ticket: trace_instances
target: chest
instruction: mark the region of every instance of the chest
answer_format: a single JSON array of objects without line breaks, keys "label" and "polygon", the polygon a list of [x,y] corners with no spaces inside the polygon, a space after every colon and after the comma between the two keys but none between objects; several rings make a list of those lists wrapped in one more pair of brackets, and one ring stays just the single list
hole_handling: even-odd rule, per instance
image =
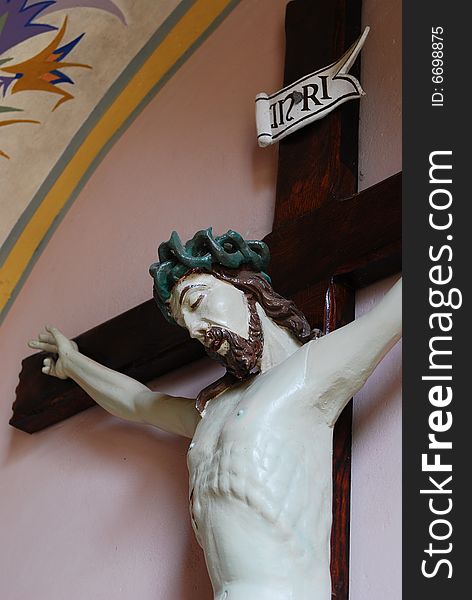
[{"label": "chest", "polygon": [[330,497],[332,430],[316,418],[317,410],[304,401],[298,385],[281,387],[272,381],[267,382],[263,380],[244,384],[230,390],[211,401],[189,447],[188,458],[191,512],[195,529],[203,545],[204,532],[220,523],[219,514],[226,524],[227,509],[242,511],[246,519],[256,514],[272,527],[277,526],[277,531],[293,532],[300,515],[318,514]]},{"label": "chest", "polygon": [[210,402],[190,444],[188,454],[188,465],[191,476],[197,471],[220,469],[222,464],[227,468],[239,471],[250,467],[253,472],[272,470],[284,463],[288,471],[297,468],[309,458],[312,467],[316,468],[331,451],[331,430],[317,419],[317,412],[305,397],[305,392],[297,378],[275,377],[270,373],[270,377],[261,376],[228,390]]}]

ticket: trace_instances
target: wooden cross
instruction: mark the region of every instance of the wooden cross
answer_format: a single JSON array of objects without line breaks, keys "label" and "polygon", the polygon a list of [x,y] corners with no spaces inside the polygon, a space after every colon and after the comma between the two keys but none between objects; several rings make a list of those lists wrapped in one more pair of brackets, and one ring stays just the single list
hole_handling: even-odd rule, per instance
[{"label": "wooden cross", "polygon": [[[401,267],[401,174],[396,175],[358,194],[357,187],[358,102],[350,102],[343,105],[323,119],[289,136],[280,143],[275,217],[273,231],[265,239],[271,250],[271,274],[275,289],[284,296],[293,298],[314,326],[330,331],[354,319],[354,290],[399,271]],[[146,382],[204,356],[203,346],[189,338],[185,331],[165,322],[153,299],[75,338],[82,352],[101,363],[141,381]],[[296,0],[287,5],[286,24],[286,56],[284,85],[337,60],[360,34],[360,0]],[[74,382],[44,377],[41,373],[43,353],[27,357],[23,362],[10,424],[31,434],[94,405],[93,401]],[[348,406],[336,424],[334,442],[334,473],[333,524],[331,550],[332,591],[337,600],[347,600],[348,590],[350,466],[352,407]]]}]

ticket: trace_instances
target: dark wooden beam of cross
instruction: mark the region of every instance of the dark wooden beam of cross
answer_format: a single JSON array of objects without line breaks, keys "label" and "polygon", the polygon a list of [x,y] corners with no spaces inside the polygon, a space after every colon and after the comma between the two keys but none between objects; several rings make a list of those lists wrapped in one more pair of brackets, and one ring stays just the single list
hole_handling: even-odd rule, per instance
[{"label": "dark wooden beam of cross", "polygon": [[[343,105],[323,119],[287,137],[280,143],[276,206],[273,230],[266,238],[271,251],[271,274],[275,289],[284,296],[293,298],[313,325],[330,331],[349,322],[354,316],[354,290],[401,270],[401,175],[396,175],[362,192],[357,194],[358,102],[350,102]],[[198,342],[189,339],[185,331],[166,322],[151,300],[77,337],[81,352],[144,383],[203,356],[205,352]],[[288,4],[286,18],[286,56],[284,85],[337,60],[360,34],[360,0],[295,0]],[[42,376],[43,353],[38,353],[23,361],[10,425],[31,433],[63,420],[93,405],[93,401],[74,383]],[[333,581],[333,595],[338,600],[347,600],[348,588],[351,407],[347,407],[336,425],[334,447],[334,492],[331,572]]]}]

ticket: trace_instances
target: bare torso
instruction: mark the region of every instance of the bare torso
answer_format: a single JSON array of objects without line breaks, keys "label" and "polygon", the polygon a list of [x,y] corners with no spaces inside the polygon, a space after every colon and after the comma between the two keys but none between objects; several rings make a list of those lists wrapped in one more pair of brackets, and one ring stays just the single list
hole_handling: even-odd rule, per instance
[{"label": "bare torso", "polygon": [[291,600],[313,600],[313,590],[317,590],[317,599],[326,600],[330,599],[329,547],[331,520],[331,471],[332,431],[304,387],[306,345],[288,360],[247,382],[232,388],[210,402],[189,447],[188,462],[190,477],[190,504],[194,529],[198,540],[203,548],[215,592],[217,600]]}]

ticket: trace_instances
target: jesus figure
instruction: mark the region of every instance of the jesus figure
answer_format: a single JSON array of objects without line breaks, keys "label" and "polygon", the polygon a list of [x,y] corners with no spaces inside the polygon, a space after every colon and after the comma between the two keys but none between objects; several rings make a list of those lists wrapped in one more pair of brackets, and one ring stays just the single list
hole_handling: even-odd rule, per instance
[{"label": "jesus figure", "polygon": [[184,328],[204,345],[210,355],[226,365],[226,375],[200,393],[198,401],[159,393],[82,355],[75,343],[51,326],[29,345],[57,356],[44,358],[43,372],[48,375],[75,380],[94,400],[112,414],[129,420],[152,424],[163,430],[191,438],[188,454],[191,520],[197,539],[203,549],[216,600],[331,600],[330,537],[332,514],[332,443],[334,423],[351,397],[363,386],[372,371],[401,335],[401,281],[368,314],[327,335],[312,329],[296,306],[273,291],[266,270],[269,257],[265,243],[245,240],[233,230],[214,238],[210,229],[199,232],[184,245],[175,232],[159,249],[159,262],[151,265],[155,299],[166,317]]}]

